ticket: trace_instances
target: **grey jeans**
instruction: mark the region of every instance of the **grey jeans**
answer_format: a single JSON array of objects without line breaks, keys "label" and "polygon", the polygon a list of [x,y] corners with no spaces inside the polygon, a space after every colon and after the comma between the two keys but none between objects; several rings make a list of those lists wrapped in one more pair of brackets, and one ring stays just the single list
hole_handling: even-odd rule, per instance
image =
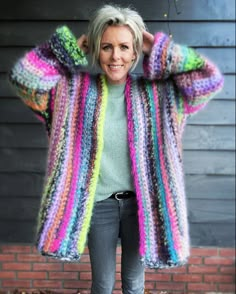
[{"label": "grey jeans", "polygon": [[135,196],[124,200],[108,199],[95,203],[95,206],[88,238],[88,245],[92,270],[92,283],[91,294],[112,294],[115,282],[116,270],[116,249],[119,237],[120,238],[122,251],[121,262],[121,271],[122,289],[124,294],[144,294],[144,267],[140,261],[138,249],[139,245],[138,223],[137,214],[137,206]]}]

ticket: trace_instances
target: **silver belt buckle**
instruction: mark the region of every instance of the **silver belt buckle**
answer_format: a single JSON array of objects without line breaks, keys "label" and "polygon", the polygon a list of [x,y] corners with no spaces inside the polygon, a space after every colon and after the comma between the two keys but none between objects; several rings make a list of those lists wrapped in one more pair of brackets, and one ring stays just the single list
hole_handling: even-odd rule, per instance
[{"label": "silver belt buckle", "polygon": [[119,192],[115,193],[115,199],[119,201],[121,200],[119,197],[119,195],[122,195],[124,193],[122,192]]}]

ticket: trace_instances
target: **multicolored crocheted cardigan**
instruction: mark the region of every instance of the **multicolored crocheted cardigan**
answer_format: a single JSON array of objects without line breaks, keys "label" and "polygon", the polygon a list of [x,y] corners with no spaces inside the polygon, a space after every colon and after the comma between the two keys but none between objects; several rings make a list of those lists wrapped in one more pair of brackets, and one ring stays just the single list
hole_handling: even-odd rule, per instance
[{"label": "multicolored crocheted cardigan", "polygon": [[[34,49],[17,62],[10,74],[10,79],[23,101],[45,122],[49,137],[49,145],[46,177],[38,224],[37,247],[42,254],[52,256],[62,260],[75,261],[79,260],[84,250],[92,216],[100,163],[103,146],[103,127],[107,101],[109,95],[105,76],[101,74],[93,75],[81,71],[82,67],[87,64],[86,57],[78,46],[76,39],[69,29],[65,26],[57,29],[49,41]],[[222,88],[223,78],[218,69],[209,61],[188,47],[175,44],[168,36],[160,32],[155,35],[155,42],[150,56],[144,56],[143,66],[144,72],[143,76],[129,75],[126,83],[125,94],[127,110],[128,138],[134,183],[137,197],[140,241],[140,257],[146,267],[155,268],[178,266],[184,264],[187,260],[190,245],[188,228],[181,141],[187,116],[203,108],[209,100]]]}]

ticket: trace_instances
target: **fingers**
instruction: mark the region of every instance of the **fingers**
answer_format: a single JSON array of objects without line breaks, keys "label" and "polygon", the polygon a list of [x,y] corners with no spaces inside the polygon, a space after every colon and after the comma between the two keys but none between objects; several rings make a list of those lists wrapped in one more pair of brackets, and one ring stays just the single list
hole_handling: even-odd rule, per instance
[{"label": "fingers", "polygon": [[143,53],[149,55],[151,52],[154,42],[154,35],[146,31],[143,31]]},{"label": "fingers", "polygon": [[143,40],[146,41],[150,42],[152,45],[154,41],[154,35],[146,31],[143,31]]},{"label": "fingers", "polygon": [[81,35],[77,41],[78,46],[83,50],[85,54],[87,54],[89,49],[88,44],[88,40],[87,36],[83,34],[84,35]]}]

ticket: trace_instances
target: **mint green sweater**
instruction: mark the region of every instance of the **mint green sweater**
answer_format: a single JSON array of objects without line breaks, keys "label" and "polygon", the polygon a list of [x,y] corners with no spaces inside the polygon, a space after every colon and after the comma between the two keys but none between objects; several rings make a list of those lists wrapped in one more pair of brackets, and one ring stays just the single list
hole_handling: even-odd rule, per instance
[{"label": "mint green sweater", "polygon": [[114,192],[128,190],[134,191],[133,183],[131,175],[131,165],[128,147],[127,130],[126,104],[125,101],[124,92],[125,84],[115,85],[108,84],[108,100],[105,118],[104,133],[104,146],[102,154],[99,176],[96,191],[96,201],[100,201],[106,199]]}]

